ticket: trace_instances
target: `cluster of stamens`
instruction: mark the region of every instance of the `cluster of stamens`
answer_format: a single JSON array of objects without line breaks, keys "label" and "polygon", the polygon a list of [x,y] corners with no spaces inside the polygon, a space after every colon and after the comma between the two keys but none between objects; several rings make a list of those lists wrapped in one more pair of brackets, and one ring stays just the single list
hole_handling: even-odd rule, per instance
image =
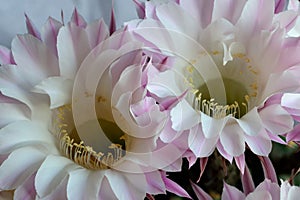
[{"label": "cluster of stamens", "polygon": [[221,105],[214,100],[213,98],[209,100],[205,99],[202,99],[202,92],[201,94],[198,90],[194,90],[196,91],[192,93],[192,105],[195,110],[200,111],[216,119],[219,119],[224,117],[228,115],[231,115],[236,118],[240,118],[243,114],[248,112],[249,104],[249,96],[247,95],[244,96],[245,102],[240,103],[240,104],[236,101],[234,101],[234,103],[227,105]]},{"label": "cluster of stamens", "polygon": [[86,168],[95,170],[100,169],[108,169],[112,167],[115,163],[123,157],[123,152],[122,145],[118,144],[111,144],[108,148],[113,151],[105,154],[101,152],[95,152],[92,147],[85,145],[83,141],[78,142],[73,138],[70,137],[70,130],[69,124],[65,121],[66,112],[71,113],[71,106],[66,105],[61,107],[60,107],[55,110],[53,116],[53,120],[54,130],[52,131],[59,140],[59,147],[62,153],[67,157],[72,160],[76,163]]}]

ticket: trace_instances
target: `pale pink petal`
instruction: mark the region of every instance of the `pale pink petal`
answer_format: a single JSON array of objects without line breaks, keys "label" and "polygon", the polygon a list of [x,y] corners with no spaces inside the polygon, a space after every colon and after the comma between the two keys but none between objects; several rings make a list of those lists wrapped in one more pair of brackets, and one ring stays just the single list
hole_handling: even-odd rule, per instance
[{"label": "pale pink petal", "polygon": [[225,117],[220,119],[216,119],[211,117],[207,115],[202,112],[201,113],[201,118],[202,130],[205,137],[206,138],[213,138],[219,136],[223,129],[228,119],[228,117]]},{"label": "pale pink petal", "polygon": [[286,138],[287,142],[294,141],[300,141],[300,124],[297,124],[294,128],[290,133],[288,133]]},{"label": "pale pink petal", "polygon": [[42,28],[41,32],[41,36],[42,40],[52,52],[54,55],[58,56],[57,47],[57,36],[60,29],[63,25],[63,24],[56,20],[50,17],[48,19]]},{"label": "pale pink petal", "polygon": [[254,192],[249,194],[246,198],[245,200],[256,200],[260,199],[267,200],[272,200],[272,196],[271,195],[268,191],[264,191],[258,190],[259,191],[254,191]]},{"label": "pale pink petal", "polygon": [[133,0],[135,4],[138,16],[143,19],[146,15],[145,14],[145,2],[141,2],[138,0]]},{"label": "pale pink petal", "polygon": [[85,31],[71,23],[66,26],[62,27],[59,32],[57,40],[57,45],[59,61],[60,75],[73,79],[74,78],[76,73],[82,62],[87,55],[90,51],[89,43],[87,35]]},{"label": "pale pink petal", "polygon": [[285,181],[281,180],[280,195],[280,199],[283,200],[288,198],[288,194],[291,187],[291,186],[288,181]]},{"label": "pale pink petal", "polygon": [[99,43],[103,42],[109,36],[109,32],[108,28],[103,19],[101,19],[89,24],[88,24],[85,30],[86,30],[89,41],[89,44],[92,49],[96,47]]},{"label": "pale pink petal", "polygon": [[275,8],[274,13],[279,13],[283,11],[285,10],[283,9],[285,9],[287,5],[287,1],[285,0],[275,0]]},{"label": "pale pink petal", "polygon": [[300,94],[296,93],[287,93],[283,94],[283,95],[281,99],[281,105],[288,108],[295,109],[300,109]]},{"label": "pale pink petal", "polygon": [[200,114],[195,111],[186,100],[183,100],[180,102],[171,110],[170,115],[171,115],[172,127],[174,130],[179,131],[186,130],[191,128],[200,122]]},{"label": "pale pink petal", "polygon": [[19,67],[22,67],[27,73],[31,73],[32,77],[39,81],[50,76],[59,75],[58,61],[55,55],[50,51],[46,45],[36,38],[31,35],[18,35],[12,42],[12,51],[15,61]]},{"label": "pale pink petal", "polygon": [[165,124],[163,129],[159,135],[160,138],[163,142],[168,143],[172,142],[177,136],[178,138],[178,134],[181,134],[181,132],[175,131],[172,127],[172,123],[170,119],[170,117],[166,122],[166,124]]},{"label": "pale pink petal", "polygon": [[72,92],[73,86],[73,81],[69,79],[67,79],[63,77],[50,77],[44,80],[36,86],[35,87],[33,91],[38,93],[47,94],[49,95],[50,101],[50,107],[51,109],[59,107],[71,103]]},{"label": "pale pink petal", "polygon": [[212,21],[222,18],[224,18],[228,20],[233,24],[235,24],[239,18],[241,14],[243,8],[246,2],[245,0],[225,0],[223,1],[215,1],[213,11],[212,17]]},{"label": "pale pink petal", "polygon": [[5,47],[0,45],[0,63],[1,65],[12,64],[14,63],[11,51],[7,48]]},{"label": "pale pink petal", "polygon": [[27,106],[23,104],[17,103],[16,104],[10,103],[1,103],[0,106],[0,113],[5,113],[5,115],[0,115],[0,127],[2,127],[10,123],[21,120],[27,120],[30,118],[30,114],[31,114]]},{"label": "pale pink petal", "polygon": [[70,159],[60,156],[49,155],[43,162],[39,169],[38,170],[35,179],[35,187],[39,196],[40,197],[44,197],[52,193],[59,185],[68,174],[68,172],[81,167],[79,166],[78,166],[73,162]]},{"label": "pale pink petal", "polygon": [[245,135],[245,140],[252,152],[258,155],[266,156],[270,153],[272,148],[272,144],[270,139],[268,136],[267,132],[263,129],[259,134],[255,136],[251,136]]},{"label": "pale pink petal", "polygon": [[281,49],[282,49],[281,52],[278,62],[278,64],[281,68],[285,68],[290,67],[296,65],[300,63],[300,59],[297,53],[300,49],[299,42],[300,44],[300,38],[298,37],[289,37],[284,40]]},{"label": "pale pink petal", "polygon": [[274,20],[273,18],[274,23],[278,22],[280,23],[280,27],[284,28],[288,31],[287,32],[289,31],[295,26],[298,16],[297,12],[289,10],[289,11],[282,12],[274,16]]},{"label": "pale pink petal", "polygon": [[224,185],[222,195],[222,200],[243,200],[245,199],[245,195],[240,191],[236,188],[232,186],[231,186],[224,182]]},{"label": "pale pink petal", "polygon": [[233,157],[232,155],[231,155],[227,152],[226,151],[220,141],[220,139],[217,144],[217,147],[218,151],[222,156],[223,157],[229,161],[231,163],[232,163]]},{"label": "pale pink petal", "polygon": [[205,158],[200,158],[200,174],[198,179],[197,182],[199,182],[206,168],[208,161],[208,157],[203,157]]},{"label": "pale pink petal", "polygon": [[264,127],[270,132],[273,134],[281,134],[286,133],[292,130],[294,124],[294,120],[293,119],[288,112],[279,105],[274,104],[270,106],[266,107],[261,110],[260,110],[259,114],[263,122]]},{"label": "pale pink petal", "polygon": [[104,177],[104,171],[100,170],[101,171],[96,171],[90,170],[83,168],[69,172],[69,178],[67,186],[67,195],[68,199],[85,199],[88,193],[89,198],[92,199],[98,199],[98,194],[100,189],[100,185]]},{"label": "pale pink petal", "polygon": [[[42,162],[45,157],[45,155],[42,150],[35,147],[24,147],[16,150],[11,153],[8,158],[4,161],[0,167],[0,188],[3,190],[9,190],[16,189],[17,187],[21,186],[23,182],[33,174],[38,168]],[[30,159],[26,156],[23,155],[30,155]]]},{"label": "pale pink petal", "polygon": [[168,177],[163,176],[163,180],[166,186],[167,191],[168,191],[181,197],[190,198],[191,200],[191,198],[187,192],[179,185],[175,182],[170,179],[166,178]]},{"label": "pale pink petal", "polygon": [[300,187],[298,186],[299,187],[295,186],[292,186],[289,191],[288,195],[287,200],[295,200],[299,198],[300,192]]},{"label": "pale pink petal", "polygon": [[234,157],[236,164],[242,174],[244,174],[245,168],[245,155],[243,154],[237,157]]},{"label": "pale pink petal", "polygon": [[161,173],[157,171],[155,171],[151,172],[145,173],[145,175],[147,183],[147,193],[152,194],[164,194],[166,193],[166,189],[165,184],[163,181]]},{"label": "pale pink petal", "polygon": [[72,15],[71,20],[71,22],[75,24],[75,25],[79,27],[84,28],[88,25],[87,24],[83,17],[78,13],[76,8],[75,8]]},{"label": "pale pink petal", "polygon": [[[192,17],[189,13],[176,4],[171,2],[169,2],[169,3],[158,6],[156,10],[156,14],[159,19],[160,22],[167,28],[175,31],[179,31],[180,33],[184,33],[193,38],[197,38],[198,34],[198,26],[194,25],[198,23],[196,19]],[[177,17],[180,16],[180,18]]]},{"label": "pale pink petal", "polygon": [[52,190],[52,193],[43,198],[39,198],[42,200],[46,200],[61,199],[67,199],[67,190],[68,176],[66,176],[59,184],[53,192]]},{"label": "pale pink petal", "polygon": [[264,173],[265,178],[270,180],[274,183],[278,183],[277,179],[277,175],[275,171],[274,167],[269,157],[261,156],[259,158],[261,162]]},{"label": "pale pink petal", "polygon": [[298,0],[289,0],[288,9],[288,10],[292,10],[297,11],[299,10],[299,5],[300,5]]},{"label": "pale pink petal", "polygon": [[245,141],[244,136],[245,134],[238,124],[235,122],[228,122],[224,128],[223,131],[220,136],[220,141],[222,145],[227,153],[233,156],[239,156],[244,153],[245,149]]},{"label": "pale pink petal", "polygon": [[249,112],[241,118],[237,120],[238,123],[245,133],[251,136],[255,136],[256,135],[260,132],[263,127],[262,121],[261,120],[260,115],[258,112],[256,107],[252,109]]},{"label": "pale pink petal", "polygon": [[104,200],[105,199],[117,200],[118,199],[114,193],[111,187],[112,187],[108,181],[106,177],[105,176],[102,180],[101,187],[99,191],[99,198]]},{"label": "pale pink petal", "polygon": [[197,125],[190,129],[190,131],[188,141],[189,147],[196,157],[200,157],[201,158],[210,156],[213,152],[215,148],[217,142],[219,138],[219,136],[208,138],[206,138],[201,130],[201,126],[200,126]]},{"label": "pale pink petal", "polygon": [[268,191],[271,195],[272,196],[272,200],[280,200],[280,188],[278,184],[270,181],[269,179],[265,179],[264,181],[257,186],[256,190]]},{"label": "pale pink petal", "polygon": [[22,183],[22,185],[17,188],[14,192],[14,199],[30,200],[35,199],[36,195],[36,191],[34,185],[35,172],[34,174],[30,176],[27,180]]},{"label": "pale pink petal", "polygon": [[255,186],[249,169],[248,166],[245,166],[245,173],[241,175],[241,179],[244,193],[246,194],[244,195],[247,195],[255,190]]},{"label": "pale pink petal", "polygon": [[190,181],[192,188],[194,192],[199,200],[213,200],[211,196],[208,195],[210,194],[208,194],[201,188],[197,185],[191,181]]},{"label": "pale pink petal", "polygon": [[[33,123],[29,121],[18,121],[20,122],[15,122],[8,125],[0,130],[0,150],[2,154],[10,152],[16,148],[20,147],[21,146],[31,144],[29,145],[39,144],[40,148],[42,146],[48,146],[48,144],[54,145],[54,138],[50,133],[48,134],[48,129],[39,127],[38,125]],[[47,133],[47,134],[41,134],[39,133],[44,133],[42,132]]]},{"label": "pale pink petal", "polygon": [[[129,181],[129,179],[128,179],[118,172],[116,171],[108,170],[105,175],[108,181],[112,188],[112,190],[117,198],[121,200],[134,199],[138,200],[139,199],[143,199],[146,195],[145,186],[146,188],[146,183],[144,178],[141,178],[142,176],[138,174],[133,174],[132,176],[136,175],[138,177],[133,180],[136,180],[136,182],[133,186]],[[144,190],[138,190],[141,189],[136,187],[138,187],[144,187]],[[140,177],[139,179],[137,178]]]},{"label": "pale pink petal", "polygon": [[27,15],[26,13],[25,15],[26,21],[26,25],[28,33],[39,39],[41,39],[40,33],[30,19]]},{"label": "pale pink petal", "polygon": [[285,145],[288,143],[282,138],[278,135],[276,135],[272,133],[270,133],[270,132],[266,130],[267,133],[270,139],[271,140],[278,143]]},{"label": "pale pink petal", "polygon": [[180,1],[180,6],[181,6],[194,17],[195,20],[198,21],[199,25],[203,28],[205,28],[210,22],[211,24],[213,10],[214,8],[214,3],[217,1],[194,0],[187,0],[185,1]]},{"label": "pale pink petal", "polygon": [[265,1],[257,0],[253,0],[251,1],[247,1],[243,9],[241,16],[238,21],[237,23],[237,27],[239,28],[242,33],[241,34],[244,39],[248,38],[257,30],[261,30],[270,28],[272,21],[274,13],[274,0],[263,0]]}]

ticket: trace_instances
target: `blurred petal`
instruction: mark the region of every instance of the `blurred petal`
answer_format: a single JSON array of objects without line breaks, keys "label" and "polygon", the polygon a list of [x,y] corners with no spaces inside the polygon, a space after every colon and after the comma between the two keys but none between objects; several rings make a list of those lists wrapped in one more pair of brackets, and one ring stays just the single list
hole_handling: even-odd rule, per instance
[{"label": "blurred petal", "polygon": [[191,181],[190,181],[192,188],[194,192],[199,200],[213,200],[213,198],[211,197],[203,190],[197,185]]},{"label": "blurred petal", "polygon": [[236,188],[232,186],[231,186],[224,182],[224,185],[222,195],[222,200],[243,200],[245,199],[245,195],[240,191]]}]

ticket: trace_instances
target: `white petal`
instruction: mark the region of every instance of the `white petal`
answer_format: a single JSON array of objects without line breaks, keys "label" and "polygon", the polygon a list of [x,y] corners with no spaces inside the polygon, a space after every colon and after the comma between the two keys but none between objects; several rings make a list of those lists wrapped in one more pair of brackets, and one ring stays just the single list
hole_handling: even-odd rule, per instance
[{"label": "white petal", "polygon": [[[34,173],[40,165],[45,157],[45,154],[41,150],[36,147],[24,147],[16,150],[11,153],[7,159],[3,163],[0,167],[0,188],[3,190],[11,190],[16,188],[21,185],[24,181]],[[29,158],[28,156],[30,156],[30,160]]]},{"label": "white petal", "polygon": [[283,95],[281,99],[281,105],[288,108],[296,109],[300,109],[300,94],[296,93],[287,93],[283,94]]},{"label": "white petal", "polygon": [[57,45],[59,61],[60,74],[65,77],[73,79],[74,78],[76,73],[82,62],[87,55],[90,51],[90,49],[88,39],[85,31],[71,23],[67,25],[69,26],[62,27],[59,32],[58,37]]},{"label": "white petal", "polygon": [[157,7],[156,13],[158,18],[166,28],[177,31],[187,34],[191,37],[193,38],[197,38],[198,32],[198,27],[196,26],[197,22],[192,16],[178,5],[172,2],[169,2],[171,3],[161,5],[161,6]]},{"label": "white petal", "polygon": [[251,110],[245,115],[242,118],[237,120],[238,123],[245,133],[249,135],[256,135],[260,132],[263,127],[262,122],[260,116],[257,111],[257,108],[254,108]]},{"label": "white petal", "polygon": [[70,176],[69,179],[67,187],[67,195],[68,199],[87,199],[87,194],[89,198],[90,199],[98,199],[98,194],[100,189],[100,185],[104,176],[104,171],[100,170],[101,171],[96,171],[84,169],[79,169],[69,173]]},{"label": "white petal", "polygon": [[138,185],[142,183],[143,184],[139,186],[144,186],[143,182],[145,178],[141,178],[144,177],[138,174],[132,174],[138,177],[140,177],[140,179],[135,179],[136,183],[133,185],[127,181],[130,181],[122,175],[122,173],[110,170],[106,171],[106,176],[111,186],[113,191],[118,199],[123,200],[127,200],[129,199],[134,200],[138,200],[142,199],[146,196],[146,192],[144,187],[143,190],[138,190],[140,189],[136,188]]},{"label": "white petal", "polygon": [[295,200],[299,198],[300,192],[300,187],[298,186],[292,186],[289,191],[287,200]]},{"label": "white petal", "polygon": [[86,30],[88,36],[90,47],[93,48],[97,46],[97,45],[103,41],[109,36],[109,32],[108,28],[103,19],[99,20],[98,20],[92,23],[87,25]]},{"label": "white petal", "polygon": [[58,61],[55,55],[39,40],[31,35],[22,35],[24,36],[19,36],[14,39],[12,43],[12,49],[13,55],[17,65],[25,69],[27,73],[31,73],[32,77],[38,80],[41,80],[49,76],[57,75],[59,74]]},{"label": "white petal", "polygon": [[216,146],[216,144],[219,138],[218,136],[214,137],[206,138],[202,132],[201,130],[201,126],[196,126],[191,129],[189,134],[188,143],[189,147],[191,150],[195,155],[196,156],[201,158],[210,156],[214,150]]},{"label": "white petal", "polygon": [[109,182],[108,181],[106,177],[105,176],[102,180],[101,187],[99,193],[99,198],[105,200],[105,199],[112,200],[117,200],[117,198],[112,190],[112,189]]},{"label": "white petal", "polygon": [[246,2],[246,0],[225,0],[221,1],[215,1],[213,11],[212,17],[212,21],[222,18],[224,18],[235,24],[240,16],[243,8]]},{"label": "white petal", "polygon": [[62,199],[67,199],[67,190],[68,176],[66,176],[59,184],[53,192],[52,190],[52,193],[43,198],[39,198],[39,200],[45,200]]},{"label": "white petal", "polygon": [[49,133],[47,128],[42,128],[35,124],[29,121],[20,121],[18,122],[12,123],[8,125],[0,130],[0,150],[1,154],[10,152],[16,148],[17,148],[24,145],[42,145],[47,148],[52,145],[55,149],[50,149],[56,151],[54,137]]},{"label": "white petal", "polygon": [[63,25],[63,24],[56,20],[50,17],[48,19],[42,28],[41,35],[41,37],[44,42],[50,50],[51,50],[53,54],[57,56],[57,50],[56,46],[57,42],[57,37],[59,30]]},{"label": "white petal", "polygon": [[172,127],[174,130],[179,131],[186,130],[191,128],[200,122],[200,114],[195,111],[189,104],[186,100],[183,100],[180,102],[171,110],[170,115],[171,115]]},{"label": "white petal", "polygon": [[20,120],[28,120],[30,117],[30,112],[27,107],[23,104],[2,103],[1,103],[0,106],[0,113],[5,113],[5,115],[1,115],[0,118],[0,127],[2,127],[12,122]]},{"label": "white petal", "polygon": [[272,200],[272,198],[271,194],[267,191],[255,190],[255,191],[251,193],[247,196],[245,200],[256,200],[260,199],[267,200]]},{"label": "white petal", "polygon": [[35,173],[28,178],[14,191],[13,196],[15,198],[10,198],[13,199],[31,200],[34,199],[36,197],[36,193],[35,189],[34,184]]},{"label": "white petal", "polygon": [[160,73],[156,76],[151,79],[151,80],[147,85],[147,89],[152,93],[162,98],[170,96],[179,96],[185,91],[179,88],[179,81],[177,76],[176,78],[175,72],[172,70],[167,70],[167,71]]},{"label": "white petal", "polygon": [[281,134],[286,133],[292,130],[293,129],[294,121],[293,119],[288,112],[279,105],[273,104],[275,105],[271,105],[261,110],[259,114],[260,115],[263,122],[263,124],[267,130],[274,134]]},{"label": "white petal", "polygon": [[44,197],[52,193],[68,174],[68,171],[81,167],[77,165],[69,159],[64,157],[60,156],[49,155],[42,164],[37,172],[35,179],[35,186],[37,193],[40,197]]},{"label": "white petal", "polygon": [[261,130],[259,134],[254,136],[245,135],[245,138],[246,142],[253,153],[258,154],[256,155],[267,156],[271,152],[272,146],[271,140],[269,138],[265,130]]},{"label": "white petal", "polygon": [[245,149],[245,141],[244,136],[245,134],[238,124],[232,120],[232,121],[227,123],[224,128],[223,131],[220,136],[220,141],[226,152],[235,157],[235,156],[239,156],[244,153]]},{"label": "white petal", "polygon": [[50,107],[51,109],[59,107],[63,105],[70,104],[71,102],[72,93],[73,85],[73,81],[69,79],[67,79],[63,77],[49,77],[37,85],[33,90],[35,92],[41,93],[45,93],[49,95],[51,104]]},{"label": "white petal", "polygon": [[226,123],[228,119],[228,117],[227,117],[220,119],[216,119],[209,116],[201,112],[201,120],[202,128],[204,135],[206,138],[210,138],[214,137],[219,136],[220,132],[223,130],[224,126]]}]

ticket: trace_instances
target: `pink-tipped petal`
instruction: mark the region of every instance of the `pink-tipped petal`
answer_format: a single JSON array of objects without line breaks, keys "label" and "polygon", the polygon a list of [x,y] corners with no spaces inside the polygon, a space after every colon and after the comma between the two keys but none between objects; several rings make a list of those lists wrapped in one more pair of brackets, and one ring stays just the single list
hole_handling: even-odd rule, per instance
[{"label": "pink-tipped petal", "polygon": [[285,9],[287,5],[287,1],[285,0],[275,0],[275,8],[274,13],[279,13],[283,11],[285,10],[283,9]]},{"label": "pink-tipped petal", "polygon": [[245,168],[245,156],[243,153],[242,155],[235,157],[234,158],[237,166],[242,174],[244,174]]},{"label": "pink-tipped petal", "polygon": [[26,21],[26,25],[28,33],[32,35],[40,40],[41,38],[41,37],[40,33],[30,19],[27,15],[26,13],[25,15]]},{"label": "pink-tipped petal", "polygon": [[246,194],[244,195],[247,195],[255,190],[255,186],[251,175],[250,172],[250,171],[247,165],[245,166],[245,170],[244,174],[241,175],[241,179],[244,193]]},{"label": "pink-tipped petal", "polygon": [[236,188],[232,186],[231,186],[224,182],[224,185],[222,195],[222,200],[245,200],[245,195],[240,191]]},{"label": "pink-tipped petal", "polygon": [[89,41],[89,42],[91,49],[95,48],[96,46],[105,40],[109,36],[109,32],[108,28],[103,19],[101,19],[87,25],[86,30]]},{"label": "pink-tipped petal", "polygon": [[76,8],[75,8],[72,15],[71,19],[71,23],[72,22],[77,26],[83,28],[85,28],[87,25],[86,21],[84,19],[78,12]]},{"label": "pink-tipped petal", "polygon": [[270,180],[274,183],[278,183],[277,176],[273,165],[270,159],[270,158],[263,156],[259,156],[259,158],[261,162],[263,169],[265,177],[265,178]]},{"label": "pink-tipped petal", "polygon": [[23,184],[16,189],[14,193],[14,199],[31,200],[36,198],[36,191],[34,186],[35,172],[34,174],[30,176],[27,180],[23,182]]},{"label": "pink-tipped petal", "polygon": [[13,64],[14,64],[14,63],[11,51],[7,48],[3,46],[0,45],[0,65]]},{"label": "pink-tipped petal", "polygon": [[192,188],[194,192],[199,200],[212,200],[214,199],[201,188],[196,184],[191,181],[190,181]]},{"label": "pink-tipped petal", "polygon": [[[20,148],[12,152],[7,159],[3,163],[0,167],[0,186],[1,190],[10,190],[15,189],[23,184],[25,180],[31,176],[37,169],[38,168],[45,157],[45,155],[41,150],[36,147],[33,147],[30,146],[26,147]],[[23,155],[30,155],[31,157],[29,160],[27,156]]]},{"label": "pink-tipped petal", "polygon": [[42,28],[41,32],[41,36],[42,40],[52,52],[54,55],[58,56],[57,47],[57,36],[60,29],[63,25],[63,24],[56,20],[50,17],[48,19]]},{"label": "pink-tipped petal", "polygon": [[170,179],[166,178],[168,177],[163,177],[163,180],[166,186],[167,191],[168,191],[181,197],[183,197],[191,199],[190,195],[179,185],[175,182]]},{"label": "pink-tipped petal", "polygon": [[268,136],[267,132],[263,129],[259,134],[255,136],[251,136],[245,135],[245,140],[252,152],[258,155],[264,156],[268,156],[271,151],[272,147],[272,144],[269,137]]}]

